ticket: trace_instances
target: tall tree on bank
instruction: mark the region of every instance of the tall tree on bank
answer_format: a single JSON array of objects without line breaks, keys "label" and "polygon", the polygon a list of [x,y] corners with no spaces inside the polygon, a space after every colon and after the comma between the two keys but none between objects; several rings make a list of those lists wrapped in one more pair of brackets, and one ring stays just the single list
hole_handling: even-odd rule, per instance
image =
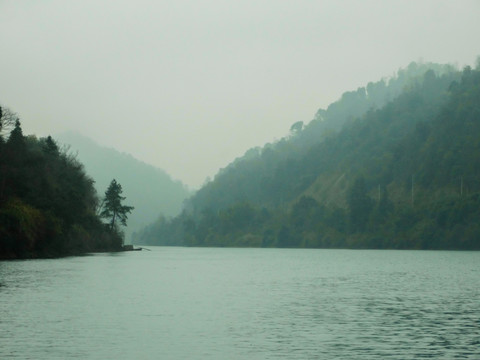
[{"label": "tall tree on bank", "polygon": [[127,205],[122,205],[122,201],[127,198],[121,195],[123,191],[121,185],[114,179],[113,179],[105,193],[105,196],[100,216],[104,218],[109,219],[110,229],[113,231],[115,228],[117,221],[120,221],[121,225],[126,226],[127,215],[135,208]]},{"label": "tall tree on bank", "polygon": [[93,186],[93,180],[87,174],[82,165],[75,157],[59,149],[55,141],[50,137],[37,139],[34,135],[24,136],[20,121],[14,113],[3,107],[0,112],[0,259],[54,257],[100,251],[117,251],[121,249],[122,238],[119,232],[109,230],[95,213],[98,202],[97,194]]}]

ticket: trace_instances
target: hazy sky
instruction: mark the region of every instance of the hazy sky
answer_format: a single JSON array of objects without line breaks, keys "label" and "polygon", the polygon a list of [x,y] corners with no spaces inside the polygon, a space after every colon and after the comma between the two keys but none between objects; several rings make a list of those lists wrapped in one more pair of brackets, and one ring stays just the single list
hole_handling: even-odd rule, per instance
[{"label": "hazy sky", "polygon": [[175,178],[195,187],[248,149],[284,137],[294,122],[311,120],[317,110],[338,99],[343,92],[392,75],[400,68],[419,60],[472,66],[480,52],[480,0],[459,0],[405,1],[209,0],[194,1],[100,0],[0,0],[0,104],[9,107],[20,115],[24,133],[43,136],[73,129],[92,138],[99,143],[131,154],[139,159],[164,169]]}]

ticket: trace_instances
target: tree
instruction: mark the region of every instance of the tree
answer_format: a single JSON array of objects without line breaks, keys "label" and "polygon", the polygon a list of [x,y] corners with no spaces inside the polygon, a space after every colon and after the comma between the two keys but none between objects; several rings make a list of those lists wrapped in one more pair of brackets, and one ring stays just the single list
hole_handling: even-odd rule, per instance
[{"label": "tree", "polygon": [[0,136],[3,137],[7,134],[11,132],[15,126],[19,118],[17,114],[6,107],[1,107],[0,110]]},{"label": "tree", "polygon": [[292,135],[297,134],[303,130],[304,125],[303,121],[296,121],[290,128],[290,132]]},{"label": "tree", "polygon": [[122,225],[126,226],[127,215],[135,208],[131,206],[122,205],[122,201],[127,199],[121,195],[123,191],[121,185],[114,179],[113,179],[105,193],[105,197],[103,201],[102,209],[100,215],[101,217],[109,219],[110,227],[111,231],[115,229],[116,221],[119,220]]},{"label": "tree", "polygon": [[14,151],[19,152],[23,152],[25,149],[25,140],[23,134],[23,133],[19,119],[15,120],[15,125],[14,129],[10,132],[10,135],[7,141],[7,146],[13,150]]},{"label": "tree", "polygon": [[44,152],[45,153],[51,156],[58,156],[59,154],[59,150],[58,146],[55,141],[56,140],[53,140],[51,136],[48,136],[45,140],[44,144],[43,144],[42,148]]}]

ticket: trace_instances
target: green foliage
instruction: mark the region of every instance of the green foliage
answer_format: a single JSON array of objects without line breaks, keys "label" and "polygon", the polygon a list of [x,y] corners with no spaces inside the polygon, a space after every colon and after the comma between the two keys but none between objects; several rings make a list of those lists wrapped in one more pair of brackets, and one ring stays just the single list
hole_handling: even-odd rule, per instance
[{"label": "green foliage", "polygon": [[112,231],[116,228],[117,222],[118,221],[124,226],[126,226],[126,222],[128,215],[135,207],[124,205],[123,206],[122,201],[127,199],[121,195],[123,192],[122,187],[114,178],[110,184],[105,193],[105,195],[102,209],[100,213],[100,217],[109,219],[110,227]]},{"label": "green foliage", "polygon": [[45,219],[40,211],[22,202],[20,199],[12,198],[0,210],[0,254],[10,252],[23,254],[34,251],[35,245],[36,237],[44,232]]},{"label": "green foliage", "polygon": [[[60,151],[55,141],[50,137],[39,140],[32,136],[24,137],[20,122],[17,118],[6,142],[0,137],[0,258],[49,257],[103,250],[118,250],[122,242],[121,236],[106,231],[105,227],[95,213],[98,200],[93,185],[93,180],[86,175],[81,164],[73,157]],[[2,111],[2,118],[6,112]]]},{"label": "green foliage", "polygon": [[372,201],[367,193],[365,182],[363,177],[358,177],[355,181],[348,193],[347,197],[349,211],[350,221],[350,228],[352,233],[361,232],[365,231],[366,227],[372,208]]},{"label": "green foliage", "polygon": [[243,158],[237,159],[195,194],[189,201],[183,214],[156,224],[157,231],[137,233],[137,242],[147,241],[156,244],[203,246],[324,247],[419,249],[480,249],[479,203],[480,187],[480,71],[467,68],[459,72],[450,67],[430,64],[430,68],[412,63],[407,69],[399,71],[397,78],[370,84],[353,92],[345,93],[339,101],[318,112],[316,119],[306,126],[294,125],[291,136],[276,143],[248,151]]},{"label": "green foliage", "polygon": [[49,156],[55,157],[59,155],[59,150],[58,146],[51,136],[48,136],[45,140],[44,144],[43,144],[42,148],[45,154],[46,154]]}]

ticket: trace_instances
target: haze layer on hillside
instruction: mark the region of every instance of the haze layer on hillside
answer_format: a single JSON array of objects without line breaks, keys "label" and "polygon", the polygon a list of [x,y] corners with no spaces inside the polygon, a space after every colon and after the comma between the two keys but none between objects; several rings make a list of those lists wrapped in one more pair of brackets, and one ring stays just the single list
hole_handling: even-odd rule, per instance
[{"label": "haze layer on hillside", "polygon": [[394,70],[406,66],[413,60],[443,63],[456,62],[458,66],[473,65],[480,49],[472,40],[480,31],[480,2],[466,0],[461,2],[429,0],[419,2],[403,1],[249,1],[233,2],[216,0],[202,1],[67,1],[23,2],[0,1],[0,103],[19,113],[25,133],[41,136],[72,130],[87,135],[99,143],[131,154],[136,158],[165,170],[175,178],[197,189],[208,178],[247,150],[285,136],[294,122],[312,120],[318,108],[325,108],[345,91],[393,74]]}]

